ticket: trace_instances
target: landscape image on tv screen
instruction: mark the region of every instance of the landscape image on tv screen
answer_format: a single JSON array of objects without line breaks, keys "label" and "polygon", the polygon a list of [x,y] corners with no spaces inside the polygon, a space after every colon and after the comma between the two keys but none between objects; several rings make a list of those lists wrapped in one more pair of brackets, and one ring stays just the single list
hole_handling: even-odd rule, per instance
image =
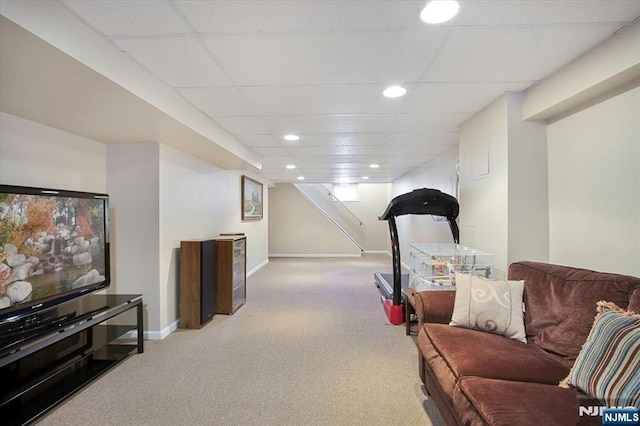
[{"label": "landscape image on tv screen", "polygon": [[105,236],[106,228],[105,199],[58,195],[39,195],[1,191],[0,196],[0,312],[24,305],[34,305],[40,300],[50,300],[65,294],[73,294],[101,283],[108,285],[108,256]]}]

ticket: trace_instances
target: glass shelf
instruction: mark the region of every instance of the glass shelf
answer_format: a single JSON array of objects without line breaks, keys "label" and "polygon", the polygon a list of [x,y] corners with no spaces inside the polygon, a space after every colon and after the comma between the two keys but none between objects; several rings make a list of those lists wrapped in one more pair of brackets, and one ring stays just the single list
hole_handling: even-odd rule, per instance
[{"label": "glass shelf", "polygon": [[455,290],[455,273],[459,272],[491,278],[493,273],[494,255],[455,243],[411,243],[410,248],[410,263],[409,286],[419,291]]}]

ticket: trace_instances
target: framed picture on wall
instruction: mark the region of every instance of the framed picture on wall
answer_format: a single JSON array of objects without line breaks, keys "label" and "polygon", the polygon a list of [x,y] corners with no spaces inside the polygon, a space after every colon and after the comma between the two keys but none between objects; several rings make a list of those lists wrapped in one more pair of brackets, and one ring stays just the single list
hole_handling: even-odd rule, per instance
[{"label": "framed picture on wall", "polygon": [[242,202],[242,220],[261,220],[263,217],[263,184],[244,175],[242,177],[242,192],[241,196]]}]

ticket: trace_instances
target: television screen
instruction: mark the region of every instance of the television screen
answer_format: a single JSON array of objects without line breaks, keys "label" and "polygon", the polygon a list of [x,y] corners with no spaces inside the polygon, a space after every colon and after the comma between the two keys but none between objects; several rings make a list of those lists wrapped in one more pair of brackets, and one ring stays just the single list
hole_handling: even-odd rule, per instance
[{"label": "television screen", "polygon": [[16,321],[23,316],[36,312],[109,285],[109,251],[108,196],[104,194],[0,185],[0,325]]}]

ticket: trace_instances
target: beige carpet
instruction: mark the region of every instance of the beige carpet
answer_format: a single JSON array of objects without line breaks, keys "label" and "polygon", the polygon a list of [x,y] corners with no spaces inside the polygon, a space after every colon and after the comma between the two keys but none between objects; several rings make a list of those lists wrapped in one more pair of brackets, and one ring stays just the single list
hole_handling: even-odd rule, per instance
[{"label": "beige carpet", "polygon": [[439,425],[444,424],[432,402],[424,395],[417,371],[417,351],[414,337],[405,337],[404,326],[389,325],[373,281],[373,272],[391,270],[390,257],[385,255],[366,255],[360,258],[322,259],[271,259],[269,264],[248,279],[246,304],[232,316],[218,315],[202,330],[178,330],[163,340],[145,342],[145,353],[131,357],[41,420],[40,425],[395,425]]}]

